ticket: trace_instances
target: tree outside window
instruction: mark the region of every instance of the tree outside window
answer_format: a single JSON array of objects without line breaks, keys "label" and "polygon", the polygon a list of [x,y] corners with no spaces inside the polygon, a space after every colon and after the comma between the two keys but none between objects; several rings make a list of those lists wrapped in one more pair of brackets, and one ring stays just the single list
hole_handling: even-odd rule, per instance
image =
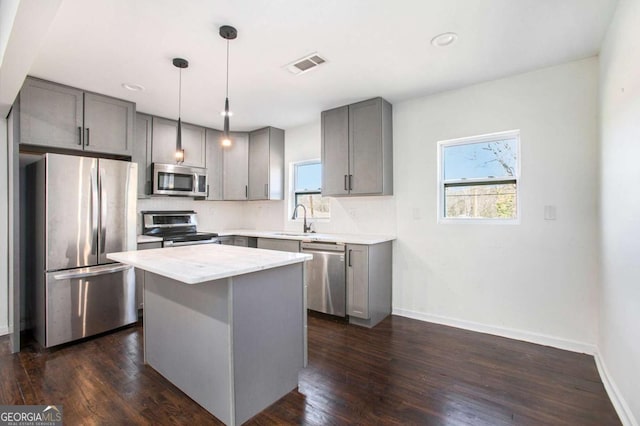
[{"label": "tree outside window", "polygon": [[329,199],[321,196],[322,169],[320,161],[313,161],[294,164],[293,206],[300,204],[304,205],[307,211],[307,218],[325,219],[330,217],[330,204]]},{"label": "tree outside window", "polygon": [[490,135],[460,139],[452,141],[439,142],[440,175],[439,180],[439,217],[441,221],[487,220],[513,222],[518,220],[519,137],[518,130]]}]

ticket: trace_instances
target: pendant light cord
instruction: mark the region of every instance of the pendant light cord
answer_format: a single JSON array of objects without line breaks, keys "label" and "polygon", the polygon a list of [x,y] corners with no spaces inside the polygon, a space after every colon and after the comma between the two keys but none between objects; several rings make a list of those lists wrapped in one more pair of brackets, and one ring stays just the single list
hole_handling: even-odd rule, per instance
[{"label": "pendant light cord", "polygon": [[178,113],[179,119],[181,116],[181,78],[182,68],[179,68],[179,115]]},{"label": "pendant light cord", "polygon": [[229,85],[229,41],[227,38],[227,52],[226,71],[226,96],[228,99],[228,95],[229,89],[228,91]]}]

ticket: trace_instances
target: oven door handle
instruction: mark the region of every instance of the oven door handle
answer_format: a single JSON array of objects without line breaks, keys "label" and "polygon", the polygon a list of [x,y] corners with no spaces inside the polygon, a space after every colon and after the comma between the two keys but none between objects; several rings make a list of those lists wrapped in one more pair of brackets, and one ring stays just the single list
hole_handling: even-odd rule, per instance
[{"label": "oven door handle", "polygon": [[215,238],[212,239],[195,241],[182,241],[178,242],[168,241],[164,241],[164,247],[175,247],[191,245],[212,244],[217,244],[219,243],[219,239]]}]

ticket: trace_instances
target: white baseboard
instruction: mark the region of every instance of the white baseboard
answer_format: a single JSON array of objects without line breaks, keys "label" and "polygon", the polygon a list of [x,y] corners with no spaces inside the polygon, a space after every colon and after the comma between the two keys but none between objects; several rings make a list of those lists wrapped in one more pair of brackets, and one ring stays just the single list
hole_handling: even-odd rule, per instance
[{"label": "white baseboard", "polygon": [[630,409],[609,373],[607,367],[598,351],[594,355],[596,366],[604,386],[615,409],[623,425],[628,426],[638,426],[639,424]]},{"label": "white baseboard", "polygon": [[445,325],[468,330],[509,338],[575,352],[593,355],[597,352],[595,345],[547,335],[520,330],[502,327],[498,327],[485,324],[442,316],[402,309],[394,308],[392,314],[415,319]]}]

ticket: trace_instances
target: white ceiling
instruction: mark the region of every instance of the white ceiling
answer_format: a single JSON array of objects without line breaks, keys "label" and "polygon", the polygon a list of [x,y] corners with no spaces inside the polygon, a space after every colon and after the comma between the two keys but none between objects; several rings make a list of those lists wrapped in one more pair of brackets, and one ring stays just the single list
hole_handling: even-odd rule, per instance
[{"label": "white ceiling", "polygon": [[[230,103],[234,115],[231,120],[232,130],[247,130],[269,125],[288,128],[317,120],[321,110],[376,96],[395,102],[598,54],[597,52],[618,0],[208,0],[64,0],[30,72],[35,76],[136,102],[139,111],[177,119],[178,71],[171,63],[172,57],[185,57],[191,66],[183,72],[182,120],[221,129],[224,96],[226,42],[218,35],[218,26],[228,24],[235,26],[240,34],[230,45]],[[283,66],[316,50],[329,61],[316,70],[297,76],[289,73]],[[436,48],[429,44],[434,35],[450,31],[460,34],[458,41],[448,48]],[[138,83],[147,89],[141,92],[130,92],[121,87],[121,83]]]}]

